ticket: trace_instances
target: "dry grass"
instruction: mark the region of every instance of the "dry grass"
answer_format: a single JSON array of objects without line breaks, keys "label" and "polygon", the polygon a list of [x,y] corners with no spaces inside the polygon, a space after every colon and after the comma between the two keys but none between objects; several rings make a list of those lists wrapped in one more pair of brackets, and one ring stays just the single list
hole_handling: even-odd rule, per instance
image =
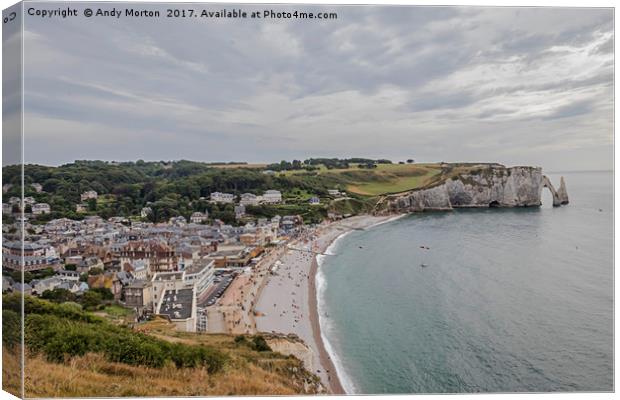
[{"label": "dry grass", "polygon": [[[313,385],[305,384],[304,379],[293,371],[296,367],[284,360],[260,360],[254,363],[238,359],[221,373],[210,375],[205,368],[187,369],[179,369],[171,365],[160,369],[133,366],[107,361],[102,355],[90,353],[82,357],[75,357],[65,365],[50,363],[39,355],[35,356],[29,355],[26,359],[26,376],[25,387],[26,397],[80,397],[155,396],[205,396],[242,395],[287,395],[305,393],[314,393]],[[290,370],[290,374],[284,373],[283,369]]]},{"label": "dry grass", "polygon": [[3,390],[16,396],[21,398],[21,365],[19,352],[19,348],[15,349],[15,351],[10,351],[3,347],[2,362],[2,388]]},{"label": "dry grass", "polygon": [[[43,355],[26,353],[25,397],[106,397],[129,396],[194,396],[314,394],[324,390],[316,377],[304,369],[299,359],[272,352],[258,352],[245,344],[235,343],[233,336],[220,334],[199,334],[176,332],[167,321],[157,320],[140,326],[140,331],[165,340],[190,344],[203,344],[222,351],[230,357],[222,372],[211,374],[204,368],[177,368],[171,363],[160,369],[110,362],[101,354],[90,353],[80,357],[74,357],[64,364],[50,363]],[[3,372],[4,389],[15,394],[19,393],[19,359],[17,355],[4,349]]]}]

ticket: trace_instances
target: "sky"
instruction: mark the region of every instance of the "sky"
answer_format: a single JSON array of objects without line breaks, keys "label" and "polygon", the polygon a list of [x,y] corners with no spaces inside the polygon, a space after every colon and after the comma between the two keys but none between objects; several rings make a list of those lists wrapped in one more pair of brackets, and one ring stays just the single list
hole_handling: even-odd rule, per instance
[{"label": "sky", "polygon": [[[172,160],[269,162],[316,157],[364,157],[425,162],[489,161],[512,165],[535,165],[551,171],[613,169],[613,12],[609,9],[359,6],[242,6],[243,10],[337,11],[338,20],[273,20],[82,18],[55,19],[26,16],[24,28],[24,108],[25,162],[58,165],[80,159],[125,160]],[[195,5],[191,7],[216,11],[223,5]],[[120,4],[101,4],[90,7],[109,9]],[[40,3],[39,8],[54,9],[58,4]],[[155,5],[135,4],[136,8],[156,9]],[[72,4],[81,12],[86,6]]]}]

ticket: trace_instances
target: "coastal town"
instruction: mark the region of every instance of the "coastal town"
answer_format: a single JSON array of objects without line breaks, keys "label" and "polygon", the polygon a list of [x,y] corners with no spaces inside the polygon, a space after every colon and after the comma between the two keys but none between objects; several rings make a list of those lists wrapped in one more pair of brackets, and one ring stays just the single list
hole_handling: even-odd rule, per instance
[{"label": "coastal town", "polygon": [[[143,207],[139,218],[112,217],[105,219],[96,215],[86,215],[81,221],[63,217],[36,224],[37,218],[50,212],[49,205],[35,202],[33,198],[10,198],[3,206],[3,214],[14,219],[12,224],[3,224],[3,293],[19,292],[49,300],[75,301],[94,312],[103,312],[112,305],[123,310],[124,321],[135,327],[154,319],[164,320],[180,332],[243,334],[291,334],[304,340],[305,350],[298,357],[306,359],[307,369],[318,375],[327,387],[337,385],[337,375],[321,343],[317,316],[314,288],[315,256],[323,253],[331,241],[348,230],[370,225],[386,218],[369,216],[355,217],[329,214],[331,218],[319,224],[305,224],[300,215],[277,215],[271,218],[250,218],[245,213],[245,206],[284,203],[279,190],[266,190],[262,195],[213,192],[207,200],[212,204],[233,204],[236,217],[248,222],[234,226],[212,218],[207,210],[192,213],[189,220],[180,215],[159,223],[147,222],[151,209]],[[87,210],[85,202],[98,200],[97,192],[90,190],[81,194],[76,210]],[[338,199],[345,194],[331,189],[328,195]],[[19,239],[23,225],[25,233],[22,262],[22,243]],[[318,197],[312,196],[308,203],[320,203]],[[24,269],[22,281],[20,266],[23,261]]]}]

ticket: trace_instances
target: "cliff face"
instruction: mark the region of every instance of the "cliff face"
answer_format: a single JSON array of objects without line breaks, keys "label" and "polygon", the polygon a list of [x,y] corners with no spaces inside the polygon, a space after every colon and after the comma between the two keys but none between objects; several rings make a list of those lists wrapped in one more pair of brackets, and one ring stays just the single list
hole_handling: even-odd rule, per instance
[{"label": "cliff face", "polygon": [[400,212],[412,212],[430,210],[448,210],[454,208],[519,207],[541,206],[541,192],[544,187],[549,187],[554,195],[554,206],[558,198],[558,205],[568,203],[568,196],[562,179],[560,190],[557,194],[549,181],[542,173],[541,167],[506,167],[498,165],[486,165],[469,171],[454,174],[432,188],[416,190],[390,196],[387,200],[391,211]]}]

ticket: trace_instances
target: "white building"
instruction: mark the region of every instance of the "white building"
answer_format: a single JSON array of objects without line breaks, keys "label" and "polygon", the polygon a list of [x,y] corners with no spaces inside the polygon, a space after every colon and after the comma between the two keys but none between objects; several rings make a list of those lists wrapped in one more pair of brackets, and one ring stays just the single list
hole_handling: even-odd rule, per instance
[{"label": "white building", "polygon": [[31,183],[31,187],[38,193],[42,192],[43,188],[41,184],[37,183],[33,183],[32,185]]},{"label": "white building", "polygon": [[87,210],[87,206],[84,204],[76,204],[76,212],[80,213],[88,211]]},{"label": "white building", "polygon": [[208,217],[208,211],[205,210],[205,213],[199,212],[194,212],[190,217],[190,221],[191,223],[202,224],[202,223],[207,221]]},{"label": "white building", "polygon": [[328,192],[329,195],[332,196],[337,197],[341,195],[340,191],[335,189],[329,189]]},{"label": "white building", "polygon": [[2,213],[5,214],[11,214],[12,212],[12,206],[11,204],[3,203],[2,206]]},{"label": "white building", "polygon": [[282,202],[282,195],[280,191],[276,190],[268,190],[263,193],[262,199],[264,202],[272,204],[276,204]]},{"label": "white building", "polygon": [[96,191],[90,190],[91,191],[87,191],[81,194],[81,201],[85,201],[91,199],[96,199],[98,198],[98,194]]},{"label": "white building", "polygon": [[215,193],[211,193],[210,197],[210,201],[212,202],[219,203],[233,203],[234,201],[234,195],[229,193],[213,192]]},{"label": "white building", "polygon": [[245,193],[240,196],[240,204],[245,206],[250,205],[254,205],[252,206],[258,205],[261,199],[260,196],[257,196],[251,193]]},{"label": "white building", "polygon": [[194,286],[197,298],[202,297],[213,282],[214,276],[214,260],[210,259],[200,259],[194,263],[191,267],[187,268],[184,272],[183,278],[185,282]]},{"label": "white building", "polygon": [[34,215],[38,215],[47,214],[51,212],[51,208],[49,204],[45,203],[37,203],[33,205],[32,206],[32,212]]}]

